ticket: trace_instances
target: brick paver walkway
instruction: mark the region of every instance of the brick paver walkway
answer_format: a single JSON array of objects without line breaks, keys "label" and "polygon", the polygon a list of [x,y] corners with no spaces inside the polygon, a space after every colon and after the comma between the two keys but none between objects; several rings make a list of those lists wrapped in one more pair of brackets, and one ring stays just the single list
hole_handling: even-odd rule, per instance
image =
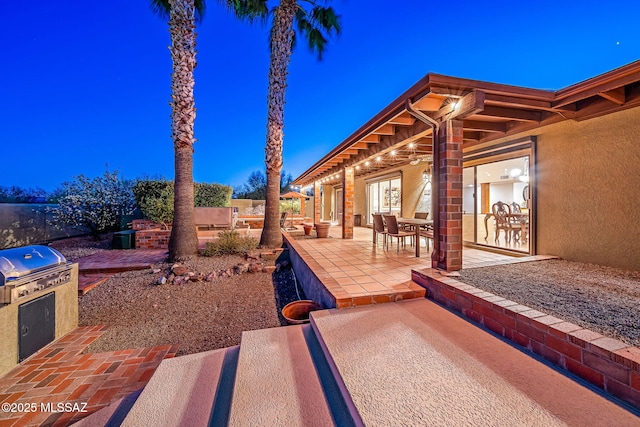
[{"label": "brick paver walkway", "polygon": [[104,251],[80,258],[76,260],[79,264],[78,291],[78,295],[83,295],[95,287],[103,283],[115,273],[124,271],[149,269],[153,264],[161,262],[166,259],[168,254],[166,250],[150,249],[145,250],[114,250]]},{"label": "brick paver walkway", "polygon": [[[0,427],[51,426],[66,426],[145,386],[163,359],[174,357],[179,346],[166,345],[147,348],[90,354],[82,354],[83,350],[103,333],[105,326],[92,326],[79,328],[43,349],[0,379],[0,405],[4,406],[0,414]],[[9,411],[5,410],[4,404],[10,404]],[[72,411],[66,413],[64,403]],[[63,404],[62,411],[59,411],[58,404]],[[29,413],[24,409],[28,403]],[[86,412],[77,412],[78,408]]]}]

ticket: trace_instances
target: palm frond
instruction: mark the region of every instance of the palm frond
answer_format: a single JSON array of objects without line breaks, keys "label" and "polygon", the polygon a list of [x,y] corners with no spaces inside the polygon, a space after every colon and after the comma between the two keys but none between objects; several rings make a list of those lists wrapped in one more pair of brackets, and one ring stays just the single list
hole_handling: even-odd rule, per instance
[{"label": "palm frond", "polygon": [[309,48],[312,52],[316,52],[320,61],[328,43],[327,37],[335,33],[337,36],[341,31],[340,16],[336,14],[332,7],[324,7],[315,5],[309,13],[301,7],[298,10],[295,17],[298,31],[306,39]]},{"label": "palm frond", "polygon": [[252,22],[256,20],[264,20],[267,18],[269,11],[267,3],[267,0],[219,0],[222,4],[238,18]]}]

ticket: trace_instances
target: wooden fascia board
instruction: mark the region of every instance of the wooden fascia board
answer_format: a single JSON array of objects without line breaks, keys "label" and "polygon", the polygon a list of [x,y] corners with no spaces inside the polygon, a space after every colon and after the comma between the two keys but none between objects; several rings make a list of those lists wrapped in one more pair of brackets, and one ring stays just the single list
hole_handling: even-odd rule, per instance
[{"label": "wooden fascia board", "polygon": [[429,84],[435,93],[436,88],[443,91],[449,90],[451,92],[444,92],[440,94],[452,93],[457,90],[461,95],[465,95],[472,90],[482,91],[488,93],[502,94],[511,96],[513,95],[528,98],[552,101],[554,97],[554,92],[545,90],[528,88],[519,86],[508,85],[461,78],[447,76],[438,74],[429,73]]},{"label": "wooden fascia board", "polygon": [[591,86],[587,86],[581,91],[573,91],[566,95],[558,95],[557,100],[553,104],[554,107],[558,107],[573,103],[581,100],[617,89],[626,85],[640,81],[640,69],[637,72],[628,74],[616,79],[603,82],[599,84]]},{"label": "wooden fascia board", "polygon": [[556,91],[554,105],[563,105],[596,95],[600,92],[604,92],[635,82],[640,81],[640,60],[634,62],[583,81]]}]

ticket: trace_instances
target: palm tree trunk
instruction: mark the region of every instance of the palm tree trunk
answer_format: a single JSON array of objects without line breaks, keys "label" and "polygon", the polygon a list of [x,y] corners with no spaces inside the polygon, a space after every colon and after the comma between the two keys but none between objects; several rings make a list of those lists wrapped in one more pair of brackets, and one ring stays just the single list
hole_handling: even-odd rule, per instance
[{"label": "palm tree trunk", "polygon": [[170,14],[169,25],[172,44],[170,48],[173,63],[172,82],[172,99],[170,103],[172,111],[172,138],[174,143],[175,159],[174,200],[174,218],[169,243],[169,260],[176,260],[188,258],[197,254],[198,244],[194,218],[193,150],[194,136],[195,106],[193,90],[194,86],[194,77],[193,73],[196,63],[196,54],[195,11],[194,0],[170,0]]},{"label": "palm tree trunk", "polygon": [[265,150],[266,180],[265,220],[260,243],[261,247],[276,248],[282,246],[282,236],[279,223],[280,182],[281,178],[284,119],[285,93],[287,85],[288,68],[292,49],[292,43],[294,34],[293,23],[296,10],[298,6],[296,0],[281,0],[280,4],[275,11],[271,36],[271,49],[268,94],[268,109],[267,134]]}]

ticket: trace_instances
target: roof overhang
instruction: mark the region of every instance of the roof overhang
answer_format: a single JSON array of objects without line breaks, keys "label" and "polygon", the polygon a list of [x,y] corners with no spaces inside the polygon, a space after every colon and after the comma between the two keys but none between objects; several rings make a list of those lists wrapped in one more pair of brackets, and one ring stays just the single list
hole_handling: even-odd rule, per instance
[{"label": "roof overhang", "polygon": [[557,91],[541,90],[459,78],[430,73],[425,76],[294,180],[294,184],[305,186],[317,181],[329,184],[339,182],[341,171],[347,167],[354,167],[356,176],[369,174],[430,158],[432,151],[432,124],[454,119],[463,121],[463,149],[479,144],[565,120],[584,120],[640,105],[640,60],[632,63]]}]

